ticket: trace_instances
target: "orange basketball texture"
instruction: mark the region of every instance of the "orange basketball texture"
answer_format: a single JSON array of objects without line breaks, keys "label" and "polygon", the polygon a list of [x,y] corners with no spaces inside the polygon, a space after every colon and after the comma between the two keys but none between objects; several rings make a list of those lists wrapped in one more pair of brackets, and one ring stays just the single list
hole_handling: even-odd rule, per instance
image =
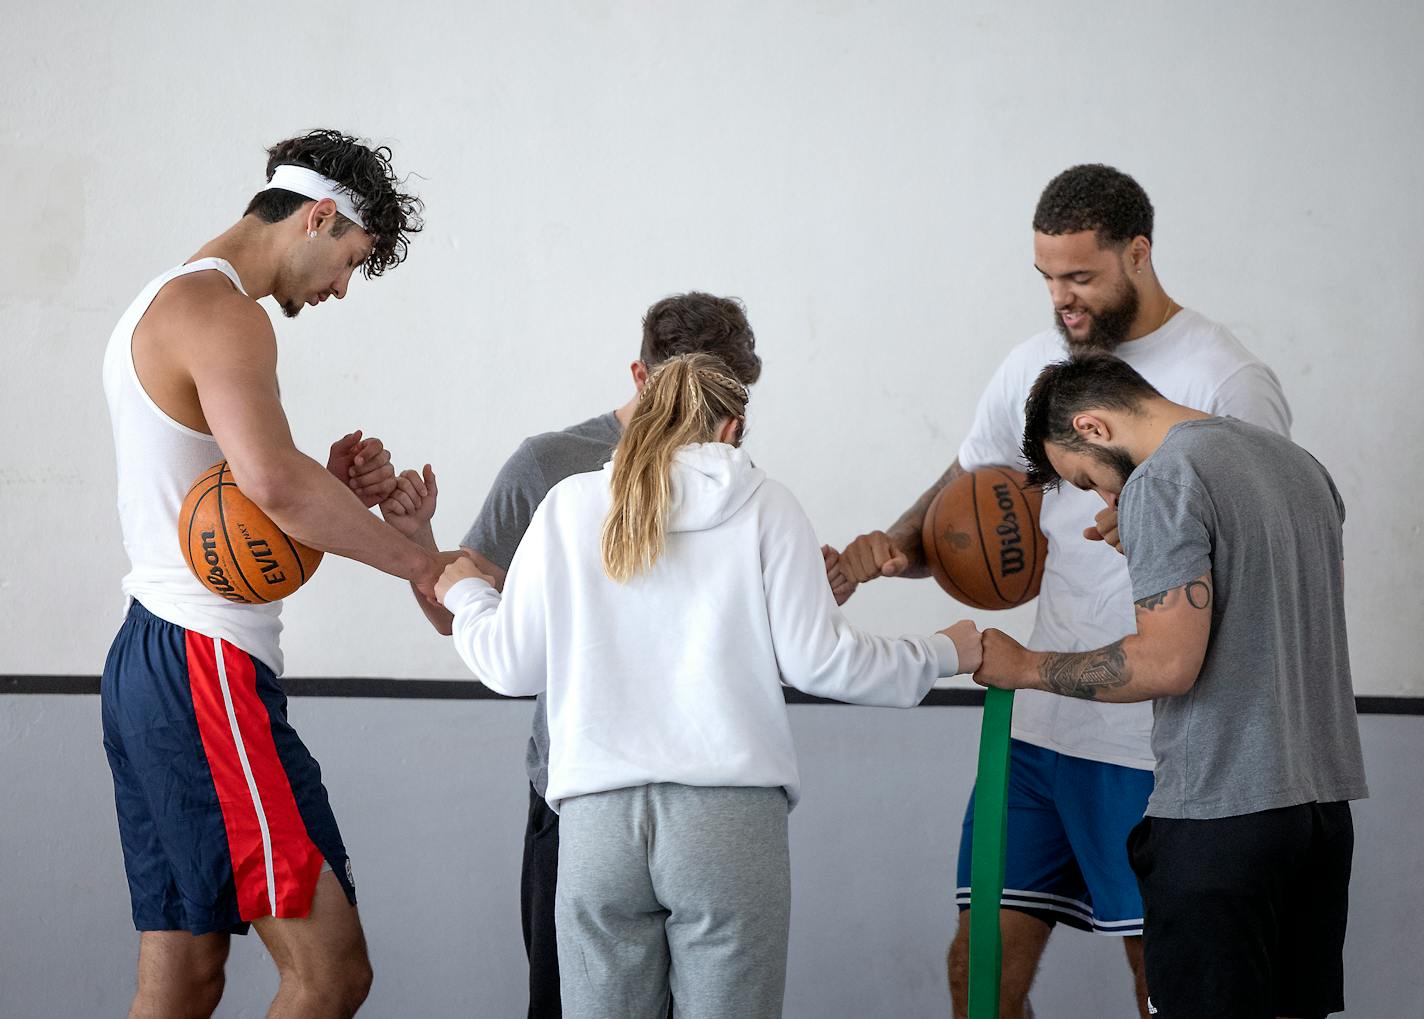
[{"label": "orange basketball texture", "polygon": [[183,554],[195,576],[212,592],[234,603],[257,604],[276,601],[291,595],[309,579],[321,561],[322,553],[299,543],[282,532],[267,515],[239,490],[225,460],[206,470],[192,485],[181,507],[178,520],[178,538]]},{"label": "orange basketball texture", "polygon": [[1042,490],[1027,487],[1025,475],[1007,467],[988,467],[962,475],[938,492],[925,517],[922,534],[925,557],[933,577],[948,594],[967,605],[989,610],[1007,609],[1026,603],[1039,593],[1048,545],[1039,525]]}]

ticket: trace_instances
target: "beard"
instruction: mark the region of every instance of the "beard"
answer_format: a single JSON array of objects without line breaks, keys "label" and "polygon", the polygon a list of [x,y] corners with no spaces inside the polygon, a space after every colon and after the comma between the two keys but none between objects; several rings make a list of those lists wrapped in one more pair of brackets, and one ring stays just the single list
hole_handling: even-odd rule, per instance
[{"label": "beard", "polygon": [[282,310],[285,317],[292,319],[296,318],[304,306],[302,302],[287,300],[279,302]]},{"label": "beard", "polygon": [[1120,287],[1113,296],[1110,304],[1101,310],[1089,312],[1089,332],[1081,339],[1071,336],[1060,315],[1055,312],[1054,318],[1055,325],[1071,351],[1079,352],[1092,351],[1111,353],[1125,340],[1139,309],[1139,294],[1127,277],[1123,275]]},{"label": "beard", "polygon": [[1119,491],[1139,465],[1131,458],[1125,448],[1109,446],[1105,447],[1089,445],[1088,450],[1093,457],[1118,476],[1120,482]]}]

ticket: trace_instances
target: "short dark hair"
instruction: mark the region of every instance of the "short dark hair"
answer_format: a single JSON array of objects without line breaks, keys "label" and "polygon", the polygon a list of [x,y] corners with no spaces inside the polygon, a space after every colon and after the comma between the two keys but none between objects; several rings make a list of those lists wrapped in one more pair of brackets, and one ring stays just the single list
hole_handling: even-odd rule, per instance
[{"label": "short dark hair", "polygon": [[[313,170],[350,190],[374,245],[361,270],[368,279],[378,276],[405,260],[410,236],[421,231],[423,204],[419,198],[399,191],[404,182],[396,176],[391,163],[391,150],[385,146],[372,147],[361,139],[331,129],[318,129],[278,142],[268,150],[266,178],[269,182],[278,166],[291,164]],[[312,199],[278,188],[259,192],[250,201],[243,215],[255,215],[269,224],[286,219]],[[339,215],[332,234],[339,237],[353,225],[349,219]]]},{"label": "short dark hair", "polygon": [[761,361],[755,350],[755,337],[747,318],[743,304],[736,298],[717,297],[703,292],[691,292],[663,298],[649,308],[643,319],[643,336],[640,358],[649,369],[677,355],[704,352],[720,358],[743,385],[750,386],[758,380],[761,370]]},{"label": "short dark hair", "polygon": [[1022,446],[1022,456],[1027,465],[1028,484],[1048,489],[1056,488],[1061,480],[1046,454],[1045,444],[1051,442],[1072,450],[1085,450],[1089,444],[1074,431],[1073,418],[1084,410],[1099,409],[1134,412],[1144,400],[1160,396],[1159,392],[1126,362],[1110,354],[1086,353],[1044,367],[1035,381],[1025,404],[1025,427]]},{"label": "short dark hair", "polygon": [[1144,190],[1132,177],[1114,168],[1101,164],[1084,164],[1069,168],[1050,181],[1040,196],[1033,219],[1033,228],[1036,232],[1054,236],[1094,229],[1100,247],[1121,246],[1141,235],[1151,242],[1153,229],[1153,207]]}]

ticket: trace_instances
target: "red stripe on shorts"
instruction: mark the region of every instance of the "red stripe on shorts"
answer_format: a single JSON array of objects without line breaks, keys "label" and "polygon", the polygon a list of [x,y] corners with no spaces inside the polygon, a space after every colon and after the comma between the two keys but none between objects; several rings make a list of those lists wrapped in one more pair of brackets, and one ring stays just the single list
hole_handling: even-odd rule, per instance
[{"label": "red stripe on shorts", "polygon": [[[256,668],[249,655],[230,644],[188,631],[186,638],[190,687],[201,738],[217,792],[229,845],[241,918],[246,921],[270,915],[280,917],[307,917],[323,858],[309,836],[298,809],[288,777],[277,754],[267,709],[256,691]],[[216,656],[219,642],[222,650],[221,663]],[[222,690],[226,678],[227,698]]]}]

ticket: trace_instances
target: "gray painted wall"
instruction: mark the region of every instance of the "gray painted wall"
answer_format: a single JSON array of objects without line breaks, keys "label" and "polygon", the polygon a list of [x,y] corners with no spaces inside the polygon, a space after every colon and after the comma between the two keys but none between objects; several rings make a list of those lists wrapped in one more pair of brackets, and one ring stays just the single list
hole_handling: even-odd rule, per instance
[{"label": "gray painted wall", "polygon": [[[518,702],[446,702],[299,698],[291,703],[291,717],[319,758],[352,856],[377,979],[364,1017],[522,1016],[524,965],[516,895],[526,799],[521,756],[531,708]],[[941,960],[953,926],[952,869],[961,812],[974,773],[979,712],[969,708],[922,708],[911,712],[827,706],[792,706],[806,797],[792,816],[794,904],[786,1014],[789,1019],[944,1016],[949,1013]],[[0,1016],[11,1019],[120,1016],[132,992],[137,937],[131,927],[108,775],[100,741],[96,696],[0,696]],[[1349,1019],[1424,1016],[1424,969],[1417,964],[1424,923],[1424,717],[1367,716],[1361,720],[1373,799],[1356,806],[1357,848],[1347,960]],[[1040,1019],[1131,1016],[1132,1011],[1120,949],[1113,940],[1062,929],[1051,943],[1033,1000]],[[275,975],[256,937],[235,940],[223,1018],[260,1017],[275,986]]]}]

